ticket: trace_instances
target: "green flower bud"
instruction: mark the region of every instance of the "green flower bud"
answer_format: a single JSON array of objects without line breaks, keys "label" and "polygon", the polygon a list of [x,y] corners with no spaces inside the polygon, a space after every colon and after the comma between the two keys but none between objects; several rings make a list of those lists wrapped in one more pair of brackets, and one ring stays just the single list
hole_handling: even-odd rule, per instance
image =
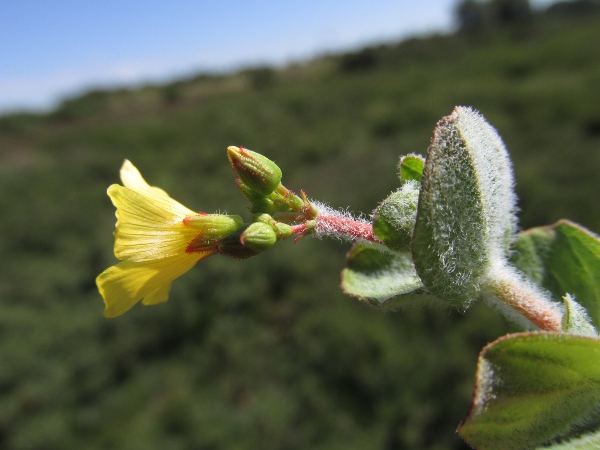
[{"label": "green flower bud", "polygon": [[243,221],[241,217],[236,215],[229,216],[225,215],[199,213],[201,214],[185,216],[183,223],[185,226],[198,231],[198,235],[189,243],[186,249],[186,253],[199,253],[214,252],[218,241],[226,236],[242,227]]},{"label": "green flower bud", "polygon": [[293,229],[290,225],[280,222],[276,220],[268,214],[261,214],[254,218],[254,222],[259,222],[267,224],[272,227],[276,234],[278,239],[280,238],[285,239],[293,234]]},{"label": "green flower bud", "polygon": [[281,169],[274,162],[259,154],[241,147],[230,146],[227,150],[229,159],[233,169],[239,178],[238,186],[242,183],[245,188],[240,188],[246,197],[252,199],[257,196],[266,196],[276,190],[280,184],[282,176]]},{"label": "green flower bud", "polygon": [[296,195],[292,193],[291,193],[285,197],[286,199],[286,204],[289,205],[289,208],[294,211],[299,211],[303,210],[306,205],[305,201]]},{"label": "green flower bud", "polygon": [[246,259],[256,255],[261,252],[253,250],[249,247],[244,245],[241,240],[241,236],[248,227],[246,227],[233,232],[226,236],[219,241],[217,247],[220,254],[238,259]]},{"label": "green flower bud", "polygon": [[208,240],[211,239],[219,239],[227,235],[240,228],[243,223],[243,219],[237,215],[231,215],[209,214],[201,213],[199,214],[186,216],[183,221],[184,225],[201,232],[202,237]]},{"label": "green flower bud", "polygon": [[256,222],[247,227],[241,235],[240,238],[242,245],[258,253],[267,250],[275,244],[277,240],[277,234],[271,225],[261,222]]},{"label": "green flower bud", "polygon": [[416,220],[418,200],[419,196],[419,184],[415,181],[407,181],[402,188],[388,196],[378,207],[375,211],[373,217],[373,232],[386,246],[393,250],[400,251],[409,251]]},{"label": "green flower bud", "polygon": [[254,191],[248,186],[238,177],[236,179],[236,183],[240,191],[244,196],[245,197],[252,202],[260,201],[261,200],[265,198],[262,194],[259,194]]},{"label": "green flower bud", "polygon": [[273,214],[279,211],[278,207],[274,203],[274,201],[268,198],[264,198],[258,199],[260,200],[255,200],[249,208],[249,209],[252,214],[260,214],[264,213],[269,214]]}]

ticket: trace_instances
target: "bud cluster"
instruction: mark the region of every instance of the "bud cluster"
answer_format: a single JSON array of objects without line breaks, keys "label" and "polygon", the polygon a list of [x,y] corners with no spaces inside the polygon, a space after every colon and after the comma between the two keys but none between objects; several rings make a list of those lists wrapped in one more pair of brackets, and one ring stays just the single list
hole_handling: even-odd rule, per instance
[{"label": "bud cluster", "polygon": [[236,175],[236,182],[241,192],[250,202],[249,210],[252,214],[252,222],[245,223],[240,216],[202,213],[186,216],[183,222],[185,226],[200,232],[189,244],[186,253],[204,253],[221,254],[239,259],[245,259],[256,255],[270,248],[279,240],[285,239],[295,234],[303,235],[312,231],[312,227],[301,227],[293,223],[312,221],[317,215],[317,210],[309,201],[303,191],[299,197],[281,184],[282,173],[280,168],[272,161],[264,156],[242,147],[230,146],[227,151],[229,160]]},{"label": "bud cluster", "polygon": [[260,154],[242,147],[230,146],[227,150],[230,163],[237,177],[236,182],[242,194],[251,202],[250,211],[255,215],[268,214],[280,221],[288,223],[296,221],[313,219],[317,215],[317,211],[310,203],[303,192],[301,198],[281,184],[282,170],[272,161]]},{"label": "bud cluster", "polygon": [[339,238],[346,237],[354,240],[359,239],[377,242],[382,241],[373,234],[373,227],[365,221],[358,221],[352,217],[338,214],[318,202],[310,202],[303,190],[299,196],[281,184],[282,171],[274,162],[260,154],[242,147],[230,146],[227,150],[228,158],[236,177],[236,183],[240,191],[249,202],[249,209],[252,215],[251,222],[244,222],[240,216],[201,213],[184,217],[184,225],[200,232],[186,247],[186,253],[211,254],[220,254],[239,259],[246,259],[268,250],[278,241],[294,235],[297,239],[310,234],[321,236],[325,234]]}]

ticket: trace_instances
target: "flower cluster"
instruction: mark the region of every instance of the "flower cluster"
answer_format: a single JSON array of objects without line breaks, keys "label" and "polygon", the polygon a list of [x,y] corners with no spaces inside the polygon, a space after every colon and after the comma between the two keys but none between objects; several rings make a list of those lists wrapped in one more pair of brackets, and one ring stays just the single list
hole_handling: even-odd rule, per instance
[{"label": "flower cluster", "polygon": [[246,224],[238,215],[196,213],[173,199],[163,190],[149,185],[131,162],[125,161],[120,172],[122,186],[115,184],[109,187],[107,192],[116,210],[116,222],[114,254],[121,262],[105,270],[95,280],[105,303],[105,316],[114,317],[123,314],[141,301],[145,306],[167,301],[172,281],[191,269],[199,261],[217,253],[243,260],[271,248],[277,241],[295,234],[307,234],[312,228],[306,225],[289,225],[295,222],[312,220],[317,214],[303,193],[301,199],[281,184],[281,171],[277,165],[262,155],[240,147],[228,147],[228,156],[241,191],[251,203],[252,221]]}]

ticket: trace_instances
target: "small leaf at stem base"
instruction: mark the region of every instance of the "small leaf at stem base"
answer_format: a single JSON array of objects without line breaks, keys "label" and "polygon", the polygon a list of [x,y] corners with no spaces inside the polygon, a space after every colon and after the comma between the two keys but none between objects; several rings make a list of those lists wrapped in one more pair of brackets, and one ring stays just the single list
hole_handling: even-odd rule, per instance
[{"label": "small leaf at stem base", "polygon": [[401,184],[404,184],[409,181],[412,180],[420,183],[422,178],[425,159],[419,155],[411,154],[402,157],[399,164],[398,169],[398,175],[400,179]]}]

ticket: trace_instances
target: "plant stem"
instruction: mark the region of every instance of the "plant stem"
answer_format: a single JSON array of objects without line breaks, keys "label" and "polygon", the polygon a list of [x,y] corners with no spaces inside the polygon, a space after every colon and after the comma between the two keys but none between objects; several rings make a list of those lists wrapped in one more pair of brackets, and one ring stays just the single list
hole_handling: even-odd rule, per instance
[{"label": "plant stem", "polygon": [[345,217],[335,215],[319,214],[315,219],[317,233],[332,235],[333,237],[346,238],[351,240],[360,239],[376,243],[382,243],[374,234],[372,225],[366,222]]},{"label": "plant stem", "polygon": [[558,332],[562,331],[562,318],[560,313],[554,308],[550,302],[540,297],[539,293],[525,284],[520,280],[509,277],[503,277],[494,283],[491,287],[492,292],[503,302],[519,313],[529,321],[543,331],[547,331]]}]

